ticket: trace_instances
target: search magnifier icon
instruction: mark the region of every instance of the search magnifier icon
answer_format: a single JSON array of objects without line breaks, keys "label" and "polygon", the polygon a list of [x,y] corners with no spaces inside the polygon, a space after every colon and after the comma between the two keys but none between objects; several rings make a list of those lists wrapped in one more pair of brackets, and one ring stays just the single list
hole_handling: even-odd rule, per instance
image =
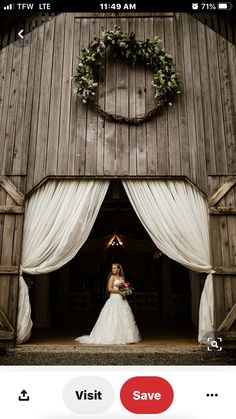
[{"label": "search magnifier icon", "polygon": [[209,351],[213,351],[212,347],[213,348],[216,348],[217,351],[222,351],[222,345],[221,347],[222,338],[220,337],[214,338],[210,337],[206,340],[208,340],[208,345],[207,350]]},{"label": "search magnifier icon", "polygon": [[219,348],[217,341],[213,340],[212,342],[211,340],[211,346],[214,348],[220,349]]}]

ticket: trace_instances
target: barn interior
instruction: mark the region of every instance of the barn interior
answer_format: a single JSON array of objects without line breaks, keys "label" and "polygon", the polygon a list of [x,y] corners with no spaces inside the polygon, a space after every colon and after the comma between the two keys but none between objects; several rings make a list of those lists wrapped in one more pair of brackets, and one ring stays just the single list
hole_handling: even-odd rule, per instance
[{"label": "barn interior", "polygon": [[30,292],[33,326],[32,335],[29,343],[36,344],[74,344],[74,338],[83,334],[89,334],[108,296],[106,292],[107,276],[111,269],[111,264],[117,262],[122,264],[126,280],[134,286],[134,293],[128,299],[142,336],[142,344],[174,345],[179,344],[197,344],[197,331],[200,296],[204,282],[204,276],[189,270],[166,256],[156,247],[138,218],[128,198],[120,180],[112,180],[94,225],[88,239],[75,257],[62,268],[47,275],[33,276],[27,278],[31,283]]}]

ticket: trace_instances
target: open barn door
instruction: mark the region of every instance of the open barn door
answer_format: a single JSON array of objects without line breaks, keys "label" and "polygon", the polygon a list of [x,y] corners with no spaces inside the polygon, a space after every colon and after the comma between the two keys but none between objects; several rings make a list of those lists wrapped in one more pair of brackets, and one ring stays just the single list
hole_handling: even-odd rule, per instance
[{"label": "open barn door", "polygon": [[211,236],[212,244],[212,251],[213,269],[215,270],[214,279],[214,293],[215,307],[214,312],[216,331],[226,339],[236,339],[236,176],[227,179],[213,195],[209,199]]},{"label": "open barn door", "polygon": [[18,302],[18,284],[21,253],[22,235],[24,204],[24,197],[17,189],[13,183],[6,177],[0,176],[0,346],[8,346],[14,344],[16,335],[17,310]]}]

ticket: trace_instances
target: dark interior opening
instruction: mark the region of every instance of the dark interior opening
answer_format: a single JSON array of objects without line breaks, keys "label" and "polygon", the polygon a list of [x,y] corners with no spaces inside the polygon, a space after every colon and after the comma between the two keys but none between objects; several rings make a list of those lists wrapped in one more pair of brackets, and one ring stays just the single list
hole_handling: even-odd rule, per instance
[{"label": "dark interior opening", "polygon": [[33,339],[37,334],[37,329],[41,329],[41,334],[47,325],[50,329],[52,334],[65,335],[76,337],[82,334],[89,334],[107,298],[106,287],[107,277],[114,261],[122,264],[126,279],[133,284],[135,290],[132,296],[128,297],[143,339],[156,339],[167,336],[192,336],[196,338],[197,332],[191,318],[191,294],[189,278],[189,270],[169,258],[157,249],[136,214],[119,180],[112,180],[88,240],[73,259],[59,270],[51,273],[47,276],[48,288],[48,313],[47,320],[44,325],[40,321],[40,309],[38,288],[43,284],[39,282],[44,280],[41,276],[35,279],[31,291],[31,297],[34,326]]}]

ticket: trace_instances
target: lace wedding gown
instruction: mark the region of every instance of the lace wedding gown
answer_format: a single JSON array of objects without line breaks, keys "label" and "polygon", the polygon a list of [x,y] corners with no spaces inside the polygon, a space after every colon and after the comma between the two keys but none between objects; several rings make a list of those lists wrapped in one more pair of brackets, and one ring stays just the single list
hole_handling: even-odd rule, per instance
[{"label": "lace wedding gown", "polygon": [[[78,337],[75,340],[81,343],[94,344],[121,344],[136,343],[140,341],[141,339],[132,311],[127,300],[122,298],[121,294],[110,293],[110,296],[102,309],[94,327],[90,334]],[[118,291],[121,280],[115,279],[113,283],[113,289]]]}]

